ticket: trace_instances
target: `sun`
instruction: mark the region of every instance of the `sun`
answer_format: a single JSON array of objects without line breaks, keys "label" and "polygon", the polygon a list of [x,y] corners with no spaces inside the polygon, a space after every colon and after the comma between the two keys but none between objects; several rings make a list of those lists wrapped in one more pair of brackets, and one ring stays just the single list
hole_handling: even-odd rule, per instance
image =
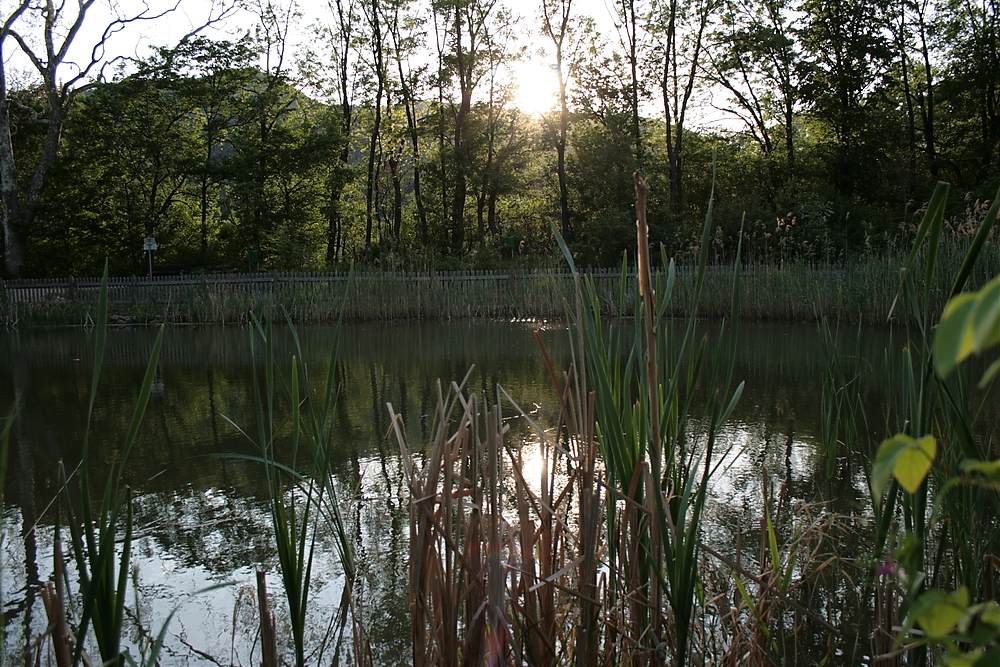
[{"label": "sun", "polygon": [[558,76],[552,66],[539,60],[523,60],[512,66],[512,76],[514,87],[514,95],[513,104],[524,113],[534,115],[542,115],[558,107],[558,97],[559,89]]}]

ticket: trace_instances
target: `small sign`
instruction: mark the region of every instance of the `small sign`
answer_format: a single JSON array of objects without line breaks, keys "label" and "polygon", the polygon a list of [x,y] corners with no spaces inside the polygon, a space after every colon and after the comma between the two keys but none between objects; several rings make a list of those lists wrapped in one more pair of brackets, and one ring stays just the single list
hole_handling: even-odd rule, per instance
[{"label": "small sign", "polygon": [[150,236],[151,237],[145,237],[143,246],[143,250],[149,252],[156,251],[158,248],[158,246],[155,238]]}]

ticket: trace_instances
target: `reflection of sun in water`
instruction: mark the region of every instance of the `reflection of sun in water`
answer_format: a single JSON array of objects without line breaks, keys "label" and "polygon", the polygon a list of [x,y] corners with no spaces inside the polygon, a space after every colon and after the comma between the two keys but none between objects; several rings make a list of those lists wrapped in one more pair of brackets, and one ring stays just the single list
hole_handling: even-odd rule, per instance
[{"label": "reflection of sun in water", "polygon": [[524,447],[521,451],[522,461],[521,472],[527,485],[536,492],[540,491],[543,471],[545,470],[544,462],[541,452],[541,448],[536,445]]},{"label": "reflection of sun in water", "polygon": [[514,86],[514,95],[513,104],[524,113],[538,115],[545,113],[558,107],[558,98],[559,88],[558,77],[554,69],[547,63],[541,60],[532,59],[518,62],[512,66],[512,75]]}]

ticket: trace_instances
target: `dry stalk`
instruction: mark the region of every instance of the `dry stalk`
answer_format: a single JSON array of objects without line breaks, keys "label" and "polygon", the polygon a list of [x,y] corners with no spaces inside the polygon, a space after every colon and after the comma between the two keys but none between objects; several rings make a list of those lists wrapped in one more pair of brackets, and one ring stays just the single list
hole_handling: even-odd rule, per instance
[{"label": "dry stalk", "polygon": [[48,632],[50,636],[57,667],[72,667],[72,635],[66,619],[65,608],[64,574],[61,541],[57,538],[54,545],[54,570],[53,577],[55,582],[47,582],[41,591],[41,595],[48,620]]},{"label": "dry stalk", "polygon": [[279,667],[274,615],[269,608],[267,592],[266,575],[263,571],[256,571],[258,605],[260,618],[261,652],[261,667]]}]

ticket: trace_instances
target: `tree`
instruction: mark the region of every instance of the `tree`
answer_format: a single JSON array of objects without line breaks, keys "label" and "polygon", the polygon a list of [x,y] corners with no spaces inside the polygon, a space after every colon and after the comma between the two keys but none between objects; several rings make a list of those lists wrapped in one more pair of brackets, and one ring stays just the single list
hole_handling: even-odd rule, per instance
[{"label": "tree", "polygon": [[325,242],[325,265],[332,266],[340,260],[345,247],[349,205],[343,199],[344,190],[355,174],[351,159],[351,141],[355,127],[355,97],[359,73],[358,15],[357,0],[326,0],[330,20],[318,22],[312,29],[316,39],[313,44],[302,45],[298,68],[305,86],[323,99],[336,111],[340,121],[341,148],[336,163],[330,165],[324,209],[326,227]]},{"label": "tree", "polygon": [[380,15],[379,0],[369,0],[361,5],[370,31],[369,42],[371,54],[370,71],[373,77],[375,90],[372,102],[373,119],[369,137],[366,190],[365,228],[364,245],[366,252],[371,250],[372,242],[373,219],[377,215],[375,193],[378,177],[378,165],[377,161],[382,121],[382,103],[386,90],[386,71],[383,47],[385,36]]},{"label": "tree", "polygon": [[681,4],[681,0],[663,0],[658,7],[658,20],[653,29],[663,44],[661,54],[662,64],[660,84],[664,110],[671,211],[676,215],[680,214],[684,203],[683,186],[685,123],[699,68],[699,63],[703,53],[705,32],[709,17],[714,7],[714,0],[695,0],[689,4]]},{"label": "tree", "polygon": [[945,59],[947,75],[950,80],[947,85],[950,104],[968,109],[977,127],[976,145],[972,153],[977,170],[991,170],[996,166],[997,150],[1000,145],[1000,5],[994,0],[943,0],[939,8],[936,29],[939,33],[939,40],[948,50]]},{"label": "tree", "polygon": [[201,262],[206,265],[210,262],[209,247],[211,234],[209,220],[211,209],[210,196],[213,188],[222,177],[229,131],[238,119],[239,112],[237,105],[240,91],[248,85],[247,79],[254,54],[248,38],[235,42],[227,40],[215,41],[199,37],[181,44],[176,49],[161,49],[159,56],[160,62],[151,65],[152,70],[173,81],[179,92],[189,100],[201,117],[201,154],[196,171],[199,193],[199,229]]},{"label": "tree", "polygon": [[[477,178],[479,187],[476,195],[478,240],[481,246],[485,246],[488,234],[498,233],[496,207],[504,172],[512,167],[506,162],[509,157],[502,149],[504,128],[508,132],[507,139],[513,139],[517,134],[516,111],[510,109],[510,86],[502,83],[500,79],[501,66],[517,56],[511,52],[510,45],[514,40],[513,27],[508,16],[504,14],[488,27],[484,35],[483,59],[486,64],[486,77],[488,81],[488,91],[486,104],[477,109],[480,122],[486,125],[478,144],[485,144],[485,157],[478,153],[473,161],[472,172]],[[504,127],[506,118],[511,122]]]},{"label": "tree", "polygon": [[641,167],[644,157],[644,151],[641,131],[640,112],[641,85],[639,81],[639,56],[638,11],[636,7],[636,0],[616,0],[614,7],[616,12],[616,17],[621,23],[617,26],[620,40],[630,72],[629,87],[629,99],[632,125],[631,127],[635,150],[636,161]]},{"label": "tree", "polygon": [[790,174],[795,170],[794,122],[799,86],[796,47],[793,32],[791,8],[786,0],[730,0],[723,6],[718,24],[711,36],[712,40],[705,53],[707,63],[704,69],[709,80],[729,92],[731,106],[724,109],[742,122],[765,156],[770,157],[775,150],[769,127],[776,118],[781,125],[786,163]]},{"label": "tree", "polygon": [[[106,50],[110,38],[137,23],[155,21],[176,10],[181,1],[158,13],[147,5],[137,13],[118,16],[107,23],[89,50],[89,57],[79,66],[67,60],[71,48],[79,48],[76,41],[83,28],[92,24],[88,19],[96,0],[78,0],[73,7],[64,2],[18,0],[0,29],[0,201],[0,221],[3,227],[5,268],[8,275],[19,276],[23,268],[26,237],[34,220],[37,204],[50,172],[58,160],[62,130],[76,97],[102,79],[107,67],[119,59],[107,57]],[[35,159],[22,162],[14,153],[11,137],[10,108],[13,101],[8,90],[7,58],[11,41],[17,45],[40,79],[45,102],[43,117],[47,130],[39,154]],[[211,0],[207,18],[180,41],[186,40],[230,14],[234,4]],[[21,25],[30,30],[38,29],[40,34],[21,33]]]},{"label": "tree", "polygon": [[263,67],[249,72],[239,100],[240,114],[231,133],[233,156],[232,184],[227,195],[238,223],[236,233],[239,244],[254,267],[258,262],[281,266],[300,266],[316,263],[320,239],[326,239],[327,225],[325,212],[332,169],[337,167],[337,154],[343,149],[339,113],[310,99],[295,87],[288,61],[289,28],[296,16],[296,5],[292,2],[279,4],[270,0],[258,0],[254,8],[259,21],[255,36]]},{"label": "tree", "polygon": [[555,69],[558,77],[559,119],[559,130],[556,144],[557,154],[557,172],[559,184],[560,228],[564,238],[570,234],[570,217],[567,176],[566,171],[566,153],[569,117],[567,98],[567,87],[564,54],[569,36],[572,7],[572,0],[542,0],[543,26],[544,32],[552,42],[555,50]]},{"label": "tree", "polygon": [[799,33],[802,47],[808,57],[805,89],[811,112],[830,125],[837,145],[834,169],[834,181],[840,194],[849,196],[854,194],[863,176],[857,165],[864,164],[863,150],[872,119],[866,104],[878,94],[888,70],[891,54],[882,30],[887,18],[882,0],[805,0],[801,8],[804,13],[804,24]]},{"label": "tree", "polygon": [[468,121],[473,93],[484,73],[483,51],[485,44],[484,37],[498,0],[452,0],[451,12],[452,26],[453,54],[460,95],[459,104],[454,110],[454,139],[455,167],[451,217],[452,227],[452,252],[459,253],[463,250],[465,238],[465,207],[468,190],[468,178],[472,162],[470,129]]},{"label": "tree", "polygon": [[413,69],[408,62],[411,54],[418,54],[422,45],[421,37],[422,27],[419,20],[409,12],[411,0],[393,0],[390,4],[389,31],[392,41],[394,58],[396,63],[401,96],[405,111],[407,124],[407,131],[413,159],[413,188],[417,219],[417,237],[420,244],[425,245],[429,244],[429,229],[421,186],[421,174],[422,168],[417,104],[423,68]]}]

